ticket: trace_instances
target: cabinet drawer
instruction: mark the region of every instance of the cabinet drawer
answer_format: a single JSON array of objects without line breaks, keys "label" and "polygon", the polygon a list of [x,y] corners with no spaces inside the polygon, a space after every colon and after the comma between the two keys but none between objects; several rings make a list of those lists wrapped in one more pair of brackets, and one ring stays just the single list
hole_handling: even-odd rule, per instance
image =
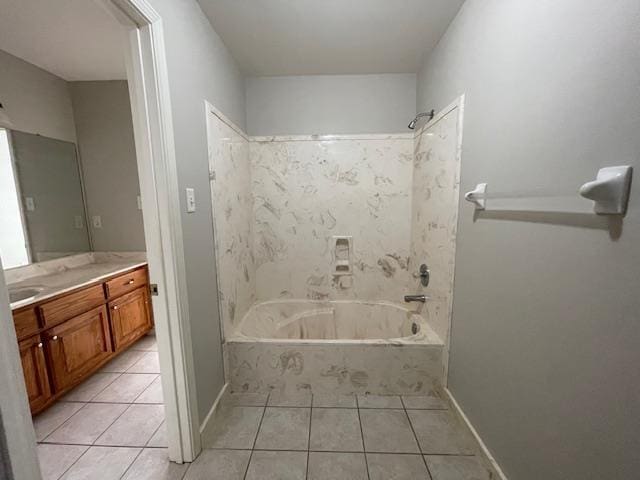
[{"label": "cabinet drawer", "polygon": [[17,338],[20,340],[37,333],[39,329],[39,324],[35,308],[31,307],[25,309],[13,311],[13,316]]},{"label": "cabinet drawer", "polygon": [[107,294],[108,298],[114,298],[131,291],[146,285],[147,283],[147,272],[146,268],[142,268],[117,277],[106,282]]},{"label": "cabinet drawer", "polygon": [[52,326],[83,313],[104,303],[105,299],[102,285],[95,285],[65,296],[44,304],[39,307],[45,327]]}]

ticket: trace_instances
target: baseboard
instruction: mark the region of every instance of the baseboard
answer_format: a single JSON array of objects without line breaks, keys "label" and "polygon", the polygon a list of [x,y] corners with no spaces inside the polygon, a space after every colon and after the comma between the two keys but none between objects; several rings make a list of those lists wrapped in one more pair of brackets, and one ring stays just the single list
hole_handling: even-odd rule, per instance
[{"label": "baseboard", "polygon": [[200,427],[200,434],[202,435],[205,430],[211,425],[215,422],[215,417],[219,411],[222,399],[226,392],[229,385],[229,383],[225,383],[218,395],[215,401]]},{"label": "baseboard", "polygon": [[444,391],[447,396],[447,399],[457,414],[471,432],[480,447],[484,459],[493,470],[497,476],[498,479],[503,480],[508,480],[506,476],[476,430],[457,402],[448,388],[444,388]]}]

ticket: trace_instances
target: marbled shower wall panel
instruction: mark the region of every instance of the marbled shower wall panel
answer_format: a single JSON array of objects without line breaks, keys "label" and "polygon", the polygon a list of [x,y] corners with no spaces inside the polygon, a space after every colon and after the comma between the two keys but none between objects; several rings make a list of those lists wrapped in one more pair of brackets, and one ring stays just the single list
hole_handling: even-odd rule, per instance
[{"label": "marbled shower wall panel", "polygon": [[210,112],[208,119],[209,168],[210,172],[217,260],[218,286],[224,332],[228,335],[247,312],[255,300],[255,269],[253,257],[253,203],[251,189],[251,175],[249,155],[249,140],[240,130]]},{"label": "marbled shower wall panel", "polygon": [[422,307],[422,314],[442,340],[446,342],[450,326],[451,304],[453,289],[455,250],[455,238],[457,225],[460,161],[460,136],[458,120],[460,109],[457,107],[419,132],[415,139],[415,152],[412,193],[411,252],[409,266],[411,272],[417,272],[421,263],[427,263],[431,272],[430,285],[426,288],[414,286],[415,291],[420,290],[431,298]]},{"label": "marbled shower wall panel", "polygon": [[[369,299],[401,302],[409,279],[407,266],[409,254],[413,136],[400,134],[326,137],[269,137],[251,138],[250,151],[254,200],[256,283],[257,301],[265,301],[279,298],[338,299]],[[337,276],[333,274],[333,236],[353,236],[352,276]]]}]

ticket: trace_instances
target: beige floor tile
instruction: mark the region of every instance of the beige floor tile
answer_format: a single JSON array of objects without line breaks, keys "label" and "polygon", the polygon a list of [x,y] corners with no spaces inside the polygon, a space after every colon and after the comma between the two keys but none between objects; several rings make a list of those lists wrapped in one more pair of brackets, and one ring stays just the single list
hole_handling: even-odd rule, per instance
[{"label": "beige floor tile", "polygon": [[400,409],[404,408],[401,401],[399,396],[388,395],[357,395],[358,404],[359,408],[393,408]]},{"label": "beige floor tile", "polygon": [[164,421],[164,405],[143,405],[133,404],[95,441],[95,445],[116,446],[143,447],[147,445],[152,436]]},{"label": "beige floor tile", "polygon": [[110,384],[121,375],[118,373],[95,373],[85,381],[76,387],[60,399],[62,401],[88,402],[90,401]]},{"label": "beige floor tile", "polygon": [[349,395],[327,394],[326,393],[318,394],[313,393],[313,408],[357,408],[356,395]]},{"label": "beige floor tile", "polygon": [[227,448],[252,449],[255,440],[263,413],[265,407],[230,407],[222,412],[212,427],[204,432],[203,437],[203,445],[207,448]]},{"label": "beige floor tile", "polygon": [[140,395],[136,399],[134,403],[160,404],[164,404],[162,386],[161,382],[161,378],[159,375]]},{"label": "beige floor tile", "polygon": [[274,450],[306,450],[308,446],[310,412],[311,408],[305,408],[267,407],[260,428],[256,442],[255,448],[259,449]]},{"label": "beige floor tile", "polygon": [[34,419],[34,427],[37,441],[41,441],[59,427],[84,406],[84,403],[76,403],[58,402],[39,414]]},{"label": "beige floor tile", "polygon": [[51,434],[45,438],[45,442],[53,443],[91,445],[127,408],[128,406],[124,404],[87,404],[79,411]]},{"label": "beige floor tile", "polygon": [[439,455],[442,454],[473,454],[473,440],[470,434],[462,426],[457,420],[451,412],[442,410],[407,410],[408,414],[416,434],[422,453]]},{"label": "beige floor tile", "polygon": [[121,353],[99,370],[100,372],[123,373],[129,368],[135,364],[146,352],[133,350],[129,349]]},{"label": "beige floor tile", "polygon": [[40,444],[37,447],[37,453],[39,460],[43,480],[58,480],[62,474],[84,454],[89,447],[88,446],[70,445]]},{"label": "beige floor tile", "polygon": [[300,391],[302,392],[286,393],[274,392],[270,393],[267,406],[296,407],[311,407],[312,401],[312,395],[310,391]]},{"label": "beige floor tile", "polygon": [[360,453],[309,452],[308,480],[367,480],[367,469],[364,454]]},{"label": "beige floor tile", "polygon": [[446,403],[437,392],[433,391],[425,395],[413,396],[402,396],[403,403],[406,409],[446,409],[448,408]]},{"label": "beige floor tile", "polygon": [[166,427],[166,423],[163,422],[157,430],[153,435],[147,444],[147,447],[168,447],[167,434]]},{"label": "beige floor tile", "polygon": [[89,449],[67,472],[61,479],[66,480],[119,480],[141,451],[137,448],[107,447],[100,447],[94,446]]},{"label": "beige floor tile", "polygon": [[362,427],[365,449],[368,452],[382,453],[386,452],[391,453],[419,453],[418,445],[404,410],[365,409],[360,411],[360,416]]},{"label": "beige floor tile", "polygon": [[431,480],[424,461],[421,455],[395,454],[366,454],[367,458],[370,480]]},{"label": "beige floor tile", "polygon": [[165,448],[147,448],[142,451],[124,475],[123,480],[181,480],[188,468],[189,464],[178,464],[170,462]]},{"label": "beige floor tile", "polygon": [[362,437],[358,412],[356,409],[339,408],[335,409],[325,408],[319,408],[312,411],[310,443],[310,450],[323,451],[357,452],[363,450]]},{"label": "beige floor tile", "polygon": [[476,456],[455,456],[451,455],[441,456],[436,456],[426,455],[425,457],[432,476],[433,480],[490,480],[491,476],[489,471]]},{"label": "beige floor tile", "polygon": [[251,458],[246,477],[246,480],[306,480],[307,452],[277,451],[254,451]]},{"label": "beige floor tile", "polygon": [[107,387],[92,400],[98,402],[131,403],[157,378],[157,374],[123,374]]},{"label": "beige floor tile", "polygon": [[249,460],[251,452],[248,450],[203,450],[197,459],[190,466],[183,480],[243,480]]},{"label": "beige floor tile", "polygon": [[160,374],[159,356],[157,352],[144,352],[142,357],[134,364],[127,370],[127,373],[151,373]]}]

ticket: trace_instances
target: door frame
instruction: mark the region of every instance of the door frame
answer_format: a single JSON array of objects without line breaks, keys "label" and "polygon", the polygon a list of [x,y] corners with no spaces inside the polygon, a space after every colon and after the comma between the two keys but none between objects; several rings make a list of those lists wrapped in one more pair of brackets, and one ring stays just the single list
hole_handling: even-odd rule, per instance
[{"label": "door frame", "polygon": [[[123,47],[125,51],[136,149],[147,254],[151,282],[158,285],[159,294],[152,299],[160,362],[168,438],[168,452],[170,460],[180,463],[193,461],[201,451],[201,444],[190,328],[176,158],[174,143],[168,73],[166,61],[162,19],[146,0],[93,0],[114,16],[127,31],[127,40]],[[6,334],[0,336],[0,385],[12,385],[16,388],[0,388],[0,472],[9,479],[41,479],[36,450],[36,441],[20,364],[18,346],[3,271],[0,267],[0,326]]]}]

